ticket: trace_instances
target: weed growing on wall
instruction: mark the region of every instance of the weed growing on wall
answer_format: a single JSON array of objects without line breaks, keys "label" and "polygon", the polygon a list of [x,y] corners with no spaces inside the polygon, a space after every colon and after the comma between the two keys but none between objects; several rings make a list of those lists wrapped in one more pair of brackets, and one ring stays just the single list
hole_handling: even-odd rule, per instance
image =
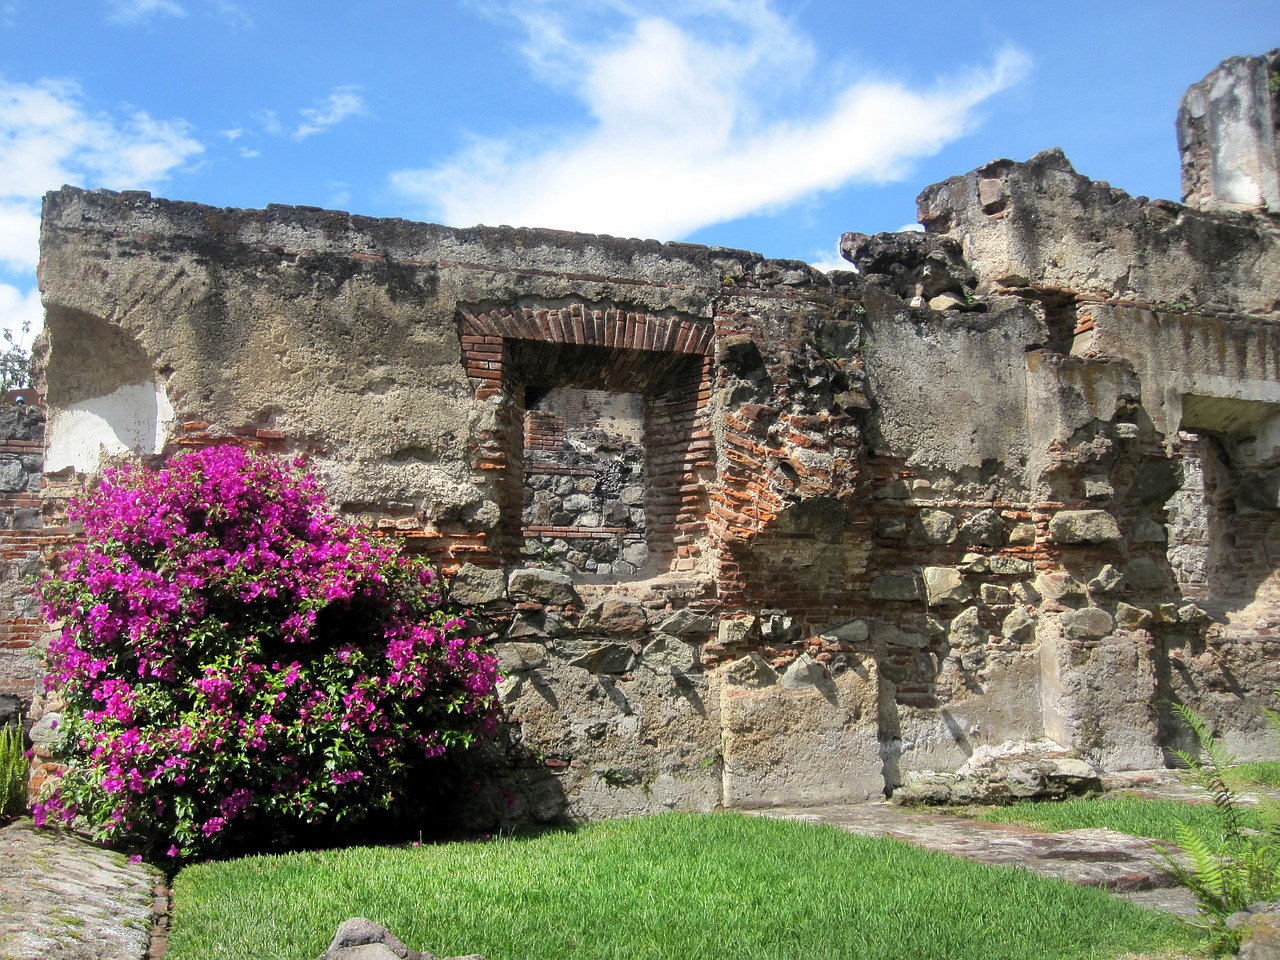
[{"label": "weed growing on wall", "polygon": [[68,769],[48,785],[34,811],[38,823],[81,823],[99,839],[140,841],[175,859],[271,840],[276,844],[323,827],[403,811],[436,758],[489,732],[495,720],[496,661],[440,601],[432,570],[422,561],[401,555],[395,543],[369,538],[334,518],[315,477],[302,464],[225,446],[180,455],[161,471],[126,466],[105,473],[97,489],[71,506],[70,517],[84,527],[84,542],[64,553],[58,571],[42,586],[46,615],[62,629],[49,648],[47,685],[65,702],[58,758]]}]

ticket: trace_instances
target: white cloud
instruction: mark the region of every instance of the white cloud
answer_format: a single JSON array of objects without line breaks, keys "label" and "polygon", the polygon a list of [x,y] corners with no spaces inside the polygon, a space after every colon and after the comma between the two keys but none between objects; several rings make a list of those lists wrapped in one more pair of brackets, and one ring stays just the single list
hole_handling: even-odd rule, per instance
[{"label": "white cloud", "polygon": [[37,205],[29,201],[0,200],[0,266],[23,271],[34,271],[38,264],[38,247],[40,222]]},{"label": "white cloud", "polygon": [[[37,289],[33,287],[24,292],[9,284],[0,283],[0,328],[11,332],[16,343],[29,348],[32,342],[43,326],[43,309]],[[23,332],[25,326],[27,333]]]},{"label": "white cloud", "polygon": [[364,101],[352,87],[341,87],[333,91],[320,106],[299,110],[303,119],[292,133],[293,139],[300,140],[322,132],[350,117],[362,113],[364,109]]},{"label": "white cloud", "polygon": [[110,19],[117,22],[130,23],[146,20],[155,15],[184,16],[185,12],[184,8],[174,0],[110,0]]},{"label": "white cloud", "polygon": [[705,226],[780,207],[853,182],[886,182],[906,176],[913,161],[936,152],[973,126],[975,106],[1018,80],[1028,67],[1024,55],[1006,50],[989,65],[948,76],[924,90],[881,79],[841,84],[815,73],[816,56],[810,43],[765,0],[646,0],[642,8],[625,0],[608,0],[607,8],[624,13],[626,29],[612,34],[598,30],[579,40],[560,11],[600,12],[600,2],[527,0],[518,8],[501,8],[522,23],[530,39],[524,53],[541,77],[574,93],[591,115],[586,129],[532,132],[509,138],[475,138],[468,148],[439,166],[393,172],[392,185],[425,206],[428,214],[451,224],[509,223],[671,239]]},{"label": "white cloud", "polygon": [[165,179],[170,173],[204,148],[191,137],[188,125],[180,121],[160,121],[139,110],[119,119],[91,112],[81,102],[81,91],[73,84],[48,79],[35,84],[0,82],[0,265],[27,271],[36,266],[40,199],[45,192],[70,182],[86,187],[130,188],[150,186]]},{"label": "white cloud", "polygon": [[826,272],[837,270],[853,271],[855,269],[852,263],[846,260],[841,256],[838,241],[833,250],[815,251],[813,258],[809,260],[810,265],[819,270]]}]

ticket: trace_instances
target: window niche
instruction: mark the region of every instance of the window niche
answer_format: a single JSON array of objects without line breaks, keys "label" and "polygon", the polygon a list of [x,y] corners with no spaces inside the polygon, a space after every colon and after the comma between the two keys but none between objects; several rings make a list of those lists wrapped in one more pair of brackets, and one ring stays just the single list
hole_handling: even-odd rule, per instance
[{"label": "window niche", "polygon": [[705,322],[575,306],[552,310],[502,308],[462,312],[463,355],[478,399],[498,403],[493,430],[476,437],[475,465],[492,476],[502,518],[489,544],[492,558],[503,565],[535,565],[571,574],[578,582],[613,582],[646,578],[689,568],[698,555],[709,509],[704,479],[714,468],[711,435],[707,425],[713,327]]}]

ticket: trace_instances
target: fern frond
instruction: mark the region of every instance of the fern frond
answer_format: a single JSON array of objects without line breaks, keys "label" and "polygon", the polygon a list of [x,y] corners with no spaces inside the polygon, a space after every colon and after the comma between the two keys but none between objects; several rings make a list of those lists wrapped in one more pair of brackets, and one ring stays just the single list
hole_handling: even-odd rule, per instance
[{"label": "fern frond", "polygon": [[1226,878],[1221,860],[1209,842],[1185,824],[1179,824],[1177,830],[1178,844],[1191,862],[1190,867],[1183,870],[1189,886],[1200,901],[1203,909],[1208,903],[1212,908],[1205,911],[1216,914],[1226,907]]}]

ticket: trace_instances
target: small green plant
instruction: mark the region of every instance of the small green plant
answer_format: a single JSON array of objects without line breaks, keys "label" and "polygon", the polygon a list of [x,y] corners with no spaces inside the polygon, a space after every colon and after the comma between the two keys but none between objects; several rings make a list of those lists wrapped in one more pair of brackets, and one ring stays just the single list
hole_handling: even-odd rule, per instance
[{"label": "small green plant", "polygon": [[0,729],[0,818],[19,816],[26,811],[29,763],[24,750],[24,740],[21,725],[6,725]]},{"label": "small green plant", "polygon": [[[1177,830],[1177,841],[1189,860],[1187,866],[1175,859],[1170,851],[1161,847],[1176,880],[1195,895],[1200,911],[1199,924],[1209,933],[1210,948],[1224,954],[1240,947],[1240,934],[1228,928],[1227,918],[1252,904],[1280,898],[1280,813],[1273,804],[1264,804],[1261,830],[1247,829],[1238,797],[1229,783],[1231,771],[1238,763],[1227,749],[1214,738],[1205,718],[1181,703],[1171,707],[1200,743],[1198,752],[1178,750],[1175,754],[1212,798],[1221,839],[1183,823]],[[1267,717],[1274,728],[1280,722],[1270,710]]]},{"label": "small green plant", "polygon": [[4,343],[0,348],[0,392],[28,385],[30,378],[30,350],[23,345],[23,340],[30,331],[30,322],[25,320],[16,336],[12,330],[6,328],[1,335]]}]

